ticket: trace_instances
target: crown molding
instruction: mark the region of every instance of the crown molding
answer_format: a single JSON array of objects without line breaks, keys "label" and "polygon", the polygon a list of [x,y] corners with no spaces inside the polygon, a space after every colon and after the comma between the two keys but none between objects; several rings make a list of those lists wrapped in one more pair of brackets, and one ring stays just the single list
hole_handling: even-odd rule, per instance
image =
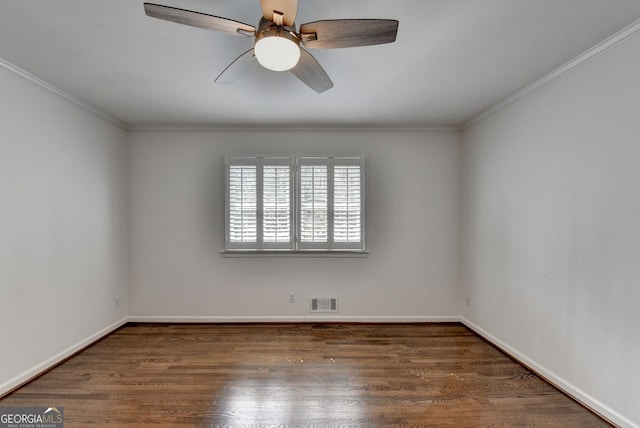
[{"label": "crown molding", "polygon": [[631,38],[640,32],[640,20],[636,20],[631,24],[577,57],[532,83],[505,99],[499,102],[466,122],[461,126],[461,130],[465,130],[501,110],[557,79],[574,70],[608,50]]},{"label": "crown molding", "polygon": [[126,131],[127,127],[126,124],[117,118],[73,96],[62,90],[39,78],[16,66],[1,58],[0,59],[0,66],[5,69],[46,90],[97,116],[118,127]]},{"label": "crown molding", "polygon": [[224,125],[218,126],[214,125],[206,126],[183,126],[161,125],[131,125],[126,128],[129,131],[152,132],[156,131],[179,132],[185,131],[196,132],[333,132],[438,132],[460,132],[462,128],[454,126],[384,126],[377,125],[373,126],[360,125],[348,126],[339,126],[328,124],[326,125],[312,125],[308,126],[300,125],[240,125],[234,126]]}]

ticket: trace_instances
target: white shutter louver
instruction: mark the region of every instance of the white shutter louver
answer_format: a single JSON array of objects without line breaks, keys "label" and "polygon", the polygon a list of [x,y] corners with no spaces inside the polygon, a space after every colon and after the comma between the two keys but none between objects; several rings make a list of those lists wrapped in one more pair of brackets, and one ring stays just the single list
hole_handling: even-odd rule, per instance
[{"label": "white shutter louver", "polygon": [[263,241],[266,243],[289,243],[291,239],[291,214],[290,169],[289,165],[265,165],[263,168]]},{"label": "white shutter louver", "polygon": [[300,241],[303,243],[315,243],[319,242],[324,243],[328,241],[328,169],[326,165],[302,165],[300,168]]},{"label": "white shutter louver", "polygon": [[337,243],[356,243],[361,241],[361,169],[359,165],[334,165],[334,241]]},{"label": "white shutter louver", "polygon": [[229,171],[229,241],[236,243],[256,242],[257,235],[256,231],[257,223],[257,204],[256,181],[256,165],[231,165]]}]

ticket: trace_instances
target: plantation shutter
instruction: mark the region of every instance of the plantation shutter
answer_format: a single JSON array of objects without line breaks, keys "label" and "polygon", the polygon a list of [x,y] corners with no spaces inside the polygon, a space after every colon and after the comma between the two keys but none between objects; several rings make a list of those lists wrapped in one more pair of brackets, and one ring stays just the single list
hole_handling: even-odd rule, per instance
[{"label": "plantation shutter", "polygon": [[289,158],[257,157],[227,157],[226,162],[227,176],[226,249],[244,249],[251,250],[274,249],[293,249],[292,192],[292,177]]},{"label": "plantation shutter", "polygon": [[299,190],[299,216],[298,229],[299,237],[298,248],[302,250],[321,249],[343,249],[364,250],[364,157],[342,158],[304,158],[299,158],[298,174]]},{"label": "plantation shutter", "polygon": [[[329,205],[328,192],[328,165],[325,161],[318,159],[313,160],[305,160],[299,167],[299,243],[300,248],[328,248],[329,237],[328,222]],[[307,161],[314,163],[310,164],[306,164]]]},{"label": "plantation shutter", "polygon": [[227,248],[255,248],[257,241],[257,159],[235,159],[232,165],[227,163]]},{"label": "plantation shutter", "polygon": [[333,189],[333,234],[334,248],[343,249],[363,249],[363,223],[364,199],[363,195],[364,185],[363,180],[364,166],[362,158],[335,158],[333,169],[334,180]]},{"label": "plantation shutter", "polygon": [[226,229],[225,250],[294,250],[364,250],[364,178],[365,157],[226,157]]},{"label": "plantation shutter", "polygon": [[291,168],[289,158],[264,158],[262,168],[262,201],[263,205],[262,212],[262,224],[263,248],[272,249],[292,249],[293,226],[292,215],[293,208]]}]

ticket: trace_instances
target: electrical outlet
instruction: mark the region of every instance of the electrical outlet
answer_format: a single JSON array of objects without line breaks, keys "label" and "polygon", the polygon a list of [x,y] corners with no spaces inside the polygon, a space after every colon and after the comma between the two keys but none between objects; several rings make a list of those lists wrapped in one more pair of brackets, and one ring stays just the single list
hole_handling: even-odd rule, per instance
[{"label": "electrical outlet", "polygon": [[295,303],[295,293],[291,292],[290,294],[289,292],[289,303]]},{"label": "electrical outlet", "polygon": [[470,296],[466,296],[466,306],[470,306],[471,304],[471,298]]},{"label": "electrical outlet", "polygon": [[120,297],[118,296],[117,295],[114,299],[114,308],[116,309],[120,307]]}]

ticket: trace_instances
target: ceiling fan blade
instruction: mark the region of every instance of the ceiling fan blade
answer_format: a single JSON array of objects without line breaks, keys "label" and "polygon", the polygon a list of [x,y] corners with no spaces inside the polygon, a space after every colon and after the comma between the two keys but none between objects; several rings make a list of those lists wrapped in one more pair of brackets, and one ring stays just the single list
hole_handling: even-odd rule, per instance
[{"label": "ceiling fan blade", "polygon": [[237,58],[218,75],[214,82],[220,84],[224,84],[228,85],[234,83],[249,66],[258,64],[252,48],[242,54]]},{"label": "ceiling fan blade", "polygon": [[290,70],[295,76],[312,89],[318,93],[321,93],[333,87],[333,83],[325,71],[315,58],[307,51],[301,48],[301,56],[297,66]]},{"label": "ceiling fan blade", "polygon": [[192,11],[170,7],[156,4],[144,3],[144,8],[147,15],[151,17],[209,30],[217,31],[232,35],[254,36],[256,31],[255,27],[250,25],[229,19]]},{"label": "ceiling fan blade", "polygon": [[[298,7],[298,0],[260,0],[261,5],[264,18],[275,23],[277,25],[284,25],[293,27],[294,25]],[[280,13],[284,24],[278,24],[278,14],[274,14],[274,10]]]},{"label": "ceiling fan blade", "polygon": [[338,48],[364,46],[390,43],[395,42],[399,23],[397,20],[375,19],[340,19],[338,20],[324,20],[307,23],[300,26],[300,30],[301,38],[305,47],[312,48]]}]

